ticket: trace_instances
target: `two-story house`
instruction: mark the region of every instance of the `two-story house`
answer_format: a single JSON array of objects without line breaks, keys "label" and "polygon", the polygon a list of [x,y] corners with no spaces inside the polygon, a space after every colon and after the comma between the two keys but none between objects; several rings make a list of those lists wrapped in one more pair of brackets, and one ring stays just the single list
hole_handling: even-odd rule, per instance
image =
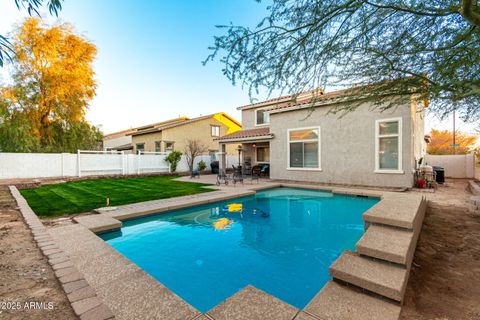
[{"label": "two-story house", "polygon": [[[241,124],[229,115],[223,112],[192,118],[182,117],[136,128],[134,131],[128,133],[127,135],[132,137],[132,145],[134,153],[141,151],[148,152],[169,152],[173,150],[184,152],[186,146],[189,140],[199,140],[203,145],[207,147],[209,154],[213,157],[219,152],[218,144],[214,139],[227,134],[231,134],[241,129]],[[233,145],[228,150],[231,154],[235,153]]]},{"label": "two-story house", "polygon": [[[304,92],[298,95],[285,96],[237,108],[242,111],[242,130],[218,138],[220,149],[224,153],[228,144],[241,145],[243,150],[243,162],[253,165],[260,164],[269,164],[270,178],[275,179],[350,185],[397,187],[411,187],[414,182],[414,173],[419,161],[425,154],[424,127],[424,109],[427,103],[411,95],[404,96],[396,107],[382,111],[369,102],[360,104],[356,109],[341,116],[328,111],[342,103],[342,99],[349,89],[325,93],[318,90]],[[223,156],[219,165],[224,168],[225,162]]]}]

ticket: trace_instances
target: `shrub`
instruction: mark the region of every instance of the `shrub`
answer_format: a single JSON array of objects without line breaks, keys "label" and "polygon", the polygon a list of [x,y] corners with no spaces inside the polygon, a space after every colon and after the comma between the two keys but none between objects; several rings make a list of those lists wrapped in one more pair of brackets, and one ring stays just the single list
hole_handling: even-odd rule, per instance
[{"label": "shrub", "polygon": [[175,172],[177,168],[178,162],[181,160],[182,154],[180,151],[177,151],[173,150],[173,151],[169,153],[165,160],[167,162],[170,164],[170,168],[171,172]]},{"label": "shrub", "polygon": [[198,170],[201,171],[205,170],[207,166],[206,167],[206,163],[202,160],[200,162],[199,160],[198,166]]}]

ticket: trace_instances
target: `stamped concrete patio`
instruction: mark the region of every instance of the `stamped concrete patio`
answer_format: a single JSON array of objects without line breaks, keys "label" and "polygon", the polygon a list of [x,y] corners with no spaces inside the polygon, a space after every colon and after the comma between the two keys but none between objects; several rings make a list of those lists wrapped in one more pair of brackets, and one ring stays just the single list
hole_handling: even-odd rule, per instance
[{"label": "stamped concrete patio", "polygon": [[[151,201],[123,206],[103,213],[73,218],[78,223],[49,229],[48,232],[103,303],[119,319],[213,319],[217,320],[256,319],[311,319],[398,319],[412,261],[427,202],[421,194],[388,192],[379,190],[352,188],[340,188],[309,184],[285,183],[261,179],[260,181],[247,181],[243,184],[215,187],[216,191],[207,193],[169,199]],[[181,208],[255,194],[256,190],[281,186],[328,190],[335,193],[381,197],[381,201],[364,214],[366,232],[357,244],[356,252],[345,252],[330,266],[330,273],[333,279],[321,290],[302,311],[256,288],[248,286],[206,313],[202,314],[95,235],[95,233],[121,228],[121,221]],[[215,176],[209,175],[193,181],[215,183]],[[17,192],[19,203],[25,204]],[[187,176],[181,180],[192,181]]]}]

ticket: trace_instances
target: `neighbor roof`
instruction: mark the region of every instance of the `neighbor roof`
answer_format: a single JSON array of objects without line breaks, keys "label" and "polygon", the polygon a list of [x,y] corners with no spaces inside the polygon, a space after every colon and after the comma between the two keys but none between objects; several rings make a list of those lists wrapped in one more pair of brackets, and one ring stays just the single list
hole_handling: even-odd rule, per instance
[{"label": "neighbor roof", "polygon": [[136,130],[135,128],[131,128],[129,129],[120,131],[104,135],[104,139],[106,140],[115,138],[127,135],[127,134]]},{"label": "neighbor roof", "polygon": [[[237,121],[225,113],[221,111],[220,113],[216,113],[198,117],[190,119],[186,117],[176,119],[162,122],[153,125],[141,127],[142,129],[138,128],[138,130],[134,132],[128,134],[134,136],[161,131],[167,129],[184,125],[188,124],[213,117],[218,114],[221,114],[240,126],[242,125]],[[173,121],[177,119],[179,121]]]}]

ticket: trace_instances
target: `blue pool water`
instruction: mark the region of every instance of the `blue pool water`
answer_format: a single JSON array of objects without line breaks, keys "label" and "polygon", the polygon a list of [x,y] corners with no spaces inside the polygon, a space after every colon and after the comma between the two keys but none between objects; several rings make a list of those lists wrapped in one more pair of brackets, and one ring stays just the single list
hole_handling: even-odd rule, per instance
[{"label": "blue pool water", "polygon": [[330,279],[327,267],[346,249],[352,250],[363,233],[362,213],[375,204],[380,199],[345,196],[319,191],[288,188],[277,188],[259,192],[254,196],[214,203],[124,222],[123,228],[119,231],[103,234],[102,238],[152,276],[199,310],[205,312],[249,284],[267,292],[299,308],[303,308]]}]

